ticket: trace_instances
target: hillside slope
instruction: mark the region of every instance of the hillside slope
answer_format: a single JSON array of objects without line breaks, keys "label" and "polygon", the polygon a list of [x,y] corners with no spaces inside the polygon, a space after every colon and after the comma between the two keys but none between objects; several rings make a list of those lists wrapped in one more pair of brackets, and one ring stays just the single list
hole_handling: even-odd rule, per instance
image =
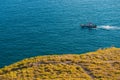
[{"label": "hillside slope", "polygon": [[100,49],[94,52],[90,52],[85,54],[79,54],[81,55],[75,54],[61,55],[43,56],[39,56],[22,60],[22,61],[16,63],[9,66],[5,66],[4,68],[0,69],[0,80],[120,80],[120,48],[116,48],[112,47],[113,48]]}]

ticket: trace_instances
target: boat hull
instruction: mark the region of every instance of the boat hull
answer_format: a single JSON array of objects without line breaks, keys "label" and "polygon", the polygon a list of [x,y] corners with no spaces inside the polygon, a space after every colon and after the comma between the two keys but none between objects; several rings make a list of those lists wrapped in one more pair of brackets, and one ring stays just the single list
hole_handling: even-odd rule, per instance
[{"label": "boat hull", "polygon": [[83,24],[79,26],[81,26],[81,28],[97,28],[97,25],[92,25],[94,24],[90,25],[87,25]]},{"label": "boat hull", "polygon": [[97,26],[80,26],[83,28],[97,28]]}]

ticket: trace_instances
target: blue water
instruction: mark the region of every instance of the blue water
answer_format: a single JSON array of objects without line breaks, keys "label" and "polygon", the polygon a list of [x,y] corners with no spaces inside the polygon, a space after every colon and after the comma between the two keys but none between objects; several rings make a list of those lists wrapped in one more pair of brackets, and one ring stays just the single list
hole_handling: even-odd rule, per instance
[{"label": "blue water", "polygon": [[[22,59],[34,56],[41,55],[63,54],[78,53],[83,53],[96,50],[100,48],[110,47],[113,46],[120,47],[120,0],[11,0],[0,0],[0,67],[2,67],[18,61]],[[81,29],[79,25],[83,23],[87,23],[88,22],[92,22],[98,25],[97,29],[88,30],[90,29]]]}]

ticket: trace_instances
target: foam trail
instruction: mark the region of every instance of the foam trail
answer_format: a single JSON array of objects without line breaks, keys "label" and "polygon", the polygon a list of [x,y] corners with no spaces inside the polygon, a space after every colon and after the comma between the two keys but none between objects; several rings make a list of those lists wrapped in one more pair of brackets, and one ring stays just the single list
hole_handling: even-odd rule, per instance
[{"label": "foam trail", "polygon": [[99,29],[110,30],[120,30],[120,27],[114,26],[104,25],[102,26],[98,26]]}]

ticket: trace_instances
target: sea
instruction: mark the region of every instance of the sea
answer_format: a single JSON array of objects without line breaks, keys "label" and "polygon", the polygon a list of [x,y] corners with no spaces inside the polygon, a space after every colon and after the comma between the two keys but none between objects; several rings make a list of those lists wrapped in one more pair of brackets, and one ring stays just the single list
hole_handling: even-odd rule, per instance
[{"label": "sea", "polygon": [[[1,68],[8,65],[12,64],[23,59],[36,56],[46,55],[73,54],[79,54],[97,50],[97,49],[110,47],[114,46],[115,47],[120,47],[120,0],[11,0],[0,0],[0,66]],[[93,23],[97,25],[97,29],[82,29],[79,24],[85,24],[87,23]]]}]

